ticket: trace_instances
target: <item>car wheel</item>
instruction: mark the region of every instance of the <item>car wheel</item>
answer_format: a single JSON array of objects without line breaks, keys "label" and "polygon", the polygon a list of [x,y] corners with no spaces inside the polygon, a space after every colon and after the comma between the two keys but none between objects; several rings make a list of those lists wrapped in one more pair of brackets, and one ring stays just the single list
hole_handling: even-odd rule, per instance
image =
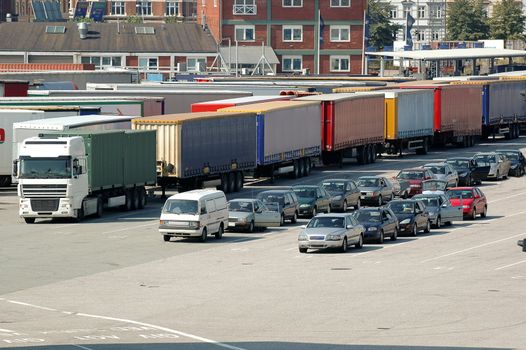
[{"label": "car wheel", "polygon": [[442,217],[438,216],[437,221],[435,227],[438,229],[442,228],[441,227],[441,218]]},{"label": "car wheel", "polygon": [[347,239],[348,238],[344,237],[341,248],[341,252],[344,253],[347,251],[348,245]]},{"label": "car wheel", "polygon": [[166,242],[170,241],[171,236],[167,235],[163,235],[163,241]]},{"label": "car wheel", "polygon": [[253,233],[254,232],[255,224],[254,226],[254,221],[251,221],[249,226],[248,231],[249,233]]},{"label": "car wheel", "polygon": [[411,234],[414,238],[415,237],[418,235],[418,231],[416,223],[414,224],[413,225]]},{"label": "car wheel", "polygon": [[282,212],[280,219],[280,226],[283,226],[284,224],[284,215]]},{"label": "car wheel", "polygon": [[298,216],[297,212],[295,212],[293,217],[291,219],[291,223],[294,224],[297,222],[297,218]]},{"label": "car wheel", "polygon": [[359,249],[363,248],[363,234],[360,234],[359,239],[359,241],[355,244],[355,248]]},{"label": "car wheel", "polygon": [[377,239],[377,243],[379,244],[383,244],[384,242],[384,231],[382,230],[380,230],[379,234],[379,238]]},{"label": "car wheel", "polygon": [[200,238],[201,243],[202,242],[206,242],[207,240],[207,230],[205,227],[202,232],[202,234]]},{"label": "car wheel", "polygon": [[472,212],[471,219],[474,220],[476,219],[477,213],[476,208],[474,207]]},{"label": "car wheel", "polygon": [[315,217],[317,214],[316,206],[315,208],[314,206],[312,213],[312,217]]},{"label": "car wheel", "polygon": [[425,233],[429,233],[431,230],[431,225],[429,219],[426,224],[426,226],[424,230]]},{"label": "car wheel", "polygon": [[484,218],[487,216],[487,206],[485,205],[482,214],[481,212],[481,217]]},{"label": "car wheel", "polygon": [[383,204],[383,200],[382,195],[379,195],[378,200],[378,206],[382,206]]},{"label": "car wheel", "polygon": [[390,238],[392,241],[396,241],[398,237],[398,228],[396,227],[393,233]]},{"label": "car wheel", "polygon": [[215,238],[219,240],[220,239],[222,238],[224,230],[223,227],[222,223],[219,228],[217,233],[215,233]]},{"label": "car wheel", "polygon": [[348,208],[347,203],[346,199],[345,201],[344,199],[343,208],[343,212],[346,212]]},{"label": "car wheel", "polygon": [[302,253],[307,253],[308,249],[309,248],[299,248],[299,252]]},{"label": "car wheel", "polygon": [[35,222],[35,218],[25,217],[24,219],[25,223],[30,224],[36,223]]}]

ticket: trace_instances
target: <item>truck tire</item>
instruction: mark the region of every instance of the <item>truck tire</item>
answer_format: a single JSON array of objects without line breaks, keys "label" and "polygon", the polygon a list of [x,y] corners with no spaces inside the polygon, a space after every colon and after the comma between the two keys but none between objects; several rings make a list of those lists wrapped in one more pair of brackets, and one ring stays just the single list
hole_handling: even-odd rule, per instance
[{"label": "truck tire", "polygon": [[309,176],[311,172],[311,161],[310,157],[306,157],[305,159],[306,169],[306,176]]},{"label": "truck tire", "polygon": [[82,207],[81,208],[77,210],[75,220],[78,224],[79,223],[84,220],[84,211]]},{"label": "truck tire", "polygon": [[102,197],[99,196],[97,199],[97,206],[96,217],[102,217],[103,213],[103,201]]},{"label": "truck tire", "polygon": [[235,178],[236,178],[235,182],[236,182],[234,191],[237,192],[238,192],[243,189],[244,183],[244,175],[242,171],[239,171],[235,173]]},{"label": "truck tire", "polygon": [[146,206],[147,202],[147,196],[146,191],[144,187],[139,187],[138,192],[138,200],[139,202],[138,209],[142,209]]},{"label": "truck tire", "polygon": [[294,160],[293,165],[294,168],[292,174],[292,178],[296,179],[300,177],[300,165],[298,160]]},{"label": "truck tire", "polygon": [[133,188],[135,189],[130,190],[132,197],[132,210],[140,209],[139,208],[139,189],[137,188]]},{"label": "truck tire", "polygon": [[357,149],[357,162],[360,164],[365,164],[365,150],[363,146],[359,146]]},{"label": "truck tire", "polygon": [[307,176],[307,167],[306,160],[305,158],[301,158],[299,161],[300,165],[300,177],[304,177]]},{"label": "truck tire", "polygon": [[377,159],[377,150],[376,145],[371,145],[372,153],[372,163],[375,163]]},{"label": "truck tire", "polygon": [[25,217],[24,216],[24,220],[26,224],[33,224],[35,222],[35,218]]},{"label": "truck tire", "polygon": [[128,211],[132,210],[133,206],[133,194],[131,191],[127,190],[125,192],[125,204],[120,208],[124,211]]}]

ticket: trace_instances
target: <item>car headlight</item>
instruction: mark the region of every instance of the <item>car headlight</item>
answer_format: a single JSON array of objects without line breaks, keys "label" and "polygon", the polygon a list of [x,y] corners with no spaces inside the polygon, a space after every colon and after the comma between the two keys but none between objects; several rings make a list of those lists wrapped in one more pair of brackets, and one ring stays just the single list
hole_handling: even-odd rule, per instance
[{"label": "car headlight", "polygon": [[335,197],[334,195],[333,200],[341,200],[342,198],[342,196],[340,195],[336,196]]},{"label": "car headlight", "polygon": [[342,238],[343,237],[339,234],[330,234],[326,236],[326,240],[331,240],[329,241],[336,240],[341,240]]},{"label": "car headlight", "polygon": [[437,212],[429,212],[429,216],[432,217],[436,217],[437,216]]},{"label": "car headlight", "polygon": [[370,227],[366,230],[371,231],[377,231],[377,227]]},{"label": "car headlight", "polygon": [[467,177],[468,175],[468,173],[466,172],[462,172],[464,173],[459,173],[458,176],[461,177]]},{"label": "car headlight", "polygon": [[310,204],[302,204],[301,203],[300,208],[309,208],[310,206]]},{"label": "car headlight", "polygon": [[246,223],[247,219],[246,221],[246,218],[238,218],[237,221],[239,223],[243,223],[241,224]]},{"label": "car headlight", "polygon": [[197,229],[200,228],[200,222],[198,221],[194,221],[187,223],[189,224],[189,228],[193,229]]},{"label": "car headlight", "polygon": [[306,234],[302,233],[300,235],[299,233],[298,240],[299,241],[306,241],[308,240],[308,236]]},{"label": "car headlight", "polygon": [[402,224],[410,224],[411,222],[411,220],[412,219],[408,218],[403,220],[399,223]]},{"label": "car headlight", "polygon": [[410,187],[413,188],[419,188],[422,186],[418,184],[411,184]]}]

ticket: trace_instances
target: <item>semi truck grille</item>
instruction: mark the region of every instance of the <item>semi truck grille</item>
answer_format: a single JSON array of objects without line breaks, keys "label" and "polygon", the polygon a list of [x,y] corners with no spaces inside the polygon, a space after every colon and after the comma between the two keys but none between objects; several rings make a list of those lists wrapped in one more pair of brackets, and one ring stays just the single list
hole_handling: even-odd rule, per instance
[{"label": "semi truck grille", "polygon": [[67,184],[49,185],[31,185],[27,184],[21,186],[22,196],[26,198],[58,198],[65,197],[67,192]]},{"label": "semi truck grille", "polygon": [[32,200],[31,201],[31,206],[33,211],[38,212],[46,212],[57,211],[59,206],[59,199],[34,199]]}]

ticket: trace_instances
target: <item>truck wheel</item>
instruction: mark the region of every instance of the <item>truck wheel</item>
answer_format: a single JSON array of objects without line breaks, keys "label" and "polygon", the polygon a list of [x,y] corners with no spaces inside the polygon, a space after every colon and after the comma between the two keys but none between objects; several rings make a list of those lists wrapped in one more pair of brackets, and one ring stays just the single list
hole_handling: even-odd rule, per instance
[{"label": "truck wheel", "polygon": [[147,202],[147,196],[146,191],[144,187],[140,187],[138,190],[138,209],[142,209],[146,206]]},{"label": "truck wheel", "polygon": [[299,164],[300,177],[302,177],[306,176],[306,163],[304,158],[298,160]]},{"label": "truck wheel", "polygon": [[300,165],[298,160],[294,160],[293,165],[294,168],[292,174],[292,178],[296,179],[300,177]]},{"label": "truck wheel", "polygon": [[77,210],[76,216],[75,218],[76,222],[80,223],[84,218],[84,211],[82,207],[81,208]]},{"label": "truck wheel", "polygon": [[372,153],[372,161],[370,162],[375,163],[377,159],[377,152],[376,145],[372,145],[371,147]]},{"label": "truck wheel", "polygon": [[243,189],[244,183],[244,176],[242,171],[240,171],[235,173],[235,187],[234,191],[237,192],[238,192]]},{"label": "truck wheel", "polygon": [[306,175],[304,176],[309,176],[311,172],[311,161],[310,157],[306,157],[308,158],[305,158],[306,170]]},{"label": "truck wheel", "polygon": [[33,224],[35,222],[35,218],[25,217],[24,218],[25,223],[29,224]]},{"label": "truck wheel", "polygon": [[127,190],[126,192],[125,190],[125,204],[120,208],[124,211],[128,211],[132,210],[133,206],[133,195],[131,191]]},{"label": "truck wheel", "polygon": [[139,208],[139,198],[138,189],[136,188],[132,190],[130,190],[130,191],[132,198],[132,210],[135,210]]},{"label": "truck wheel", "polygon": [[97,200],[97,206],[96,217],[102,217],[103,213],[103,201],[101,197],[98,197]]}]

